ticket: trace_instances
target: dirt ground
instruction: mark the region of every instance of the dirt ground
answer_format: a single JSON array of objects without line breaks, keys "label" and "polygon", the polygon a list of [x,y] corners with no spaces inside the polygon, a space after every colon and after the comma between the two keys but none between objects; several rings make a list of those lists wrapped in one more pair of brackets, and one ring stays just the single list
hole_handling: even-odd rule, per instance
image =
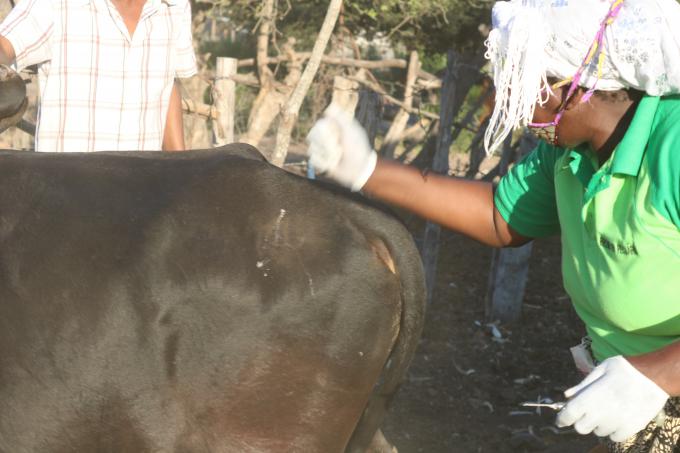
[{"label": "dirt ground", "polygon": [[499,325],[497,333],[484,322],[484,300],[490,264],[491,249],[451,232],[443,232],[437,284],[432,304],[428,309],[424,334],[407,379],[394,401],[384,427],[385,435],[401,453],[428,453],[523,452],[576,453],[589,451],[598,441],[593,437],[583,437],[570,430],[557,430],[553,424],[555,413],[548,409],[540,414],[521,408],[520,403],[547,397],[560,402],[562,391],[581,380],[572,363],[569,348],[580,341],[584,328],[572,309],[561,283],[559,238],[536,241],[531,262],[522,318],[514,325]]}]

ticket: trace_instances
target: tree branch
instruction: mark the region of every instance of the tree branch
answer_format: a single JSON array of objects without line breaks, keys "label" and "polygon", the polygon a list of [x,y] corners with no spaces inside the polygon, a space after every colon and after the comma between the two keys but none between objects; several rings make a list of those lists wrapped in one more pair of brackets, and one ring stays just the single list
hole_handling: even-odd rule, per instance
[{"label": "tree branch", "polygon": [[[406,69],[408,66],[408,61],[401,59],[365,60],[328,56],[324,55],[321,60],[323,63],[327,64],[369,69],[380,69],[397,68]],[[418,72],[418,77],[427,81],[438,81],[440,88],[441,84],[440,79],[436,76],[421,69]],[[267,65],[275,65],[289,60],[289,56],[281,55],[276,57],[270,57],[266,62]],[[238,68],[255,66],[256,59],[239,59]],[[296,55],[302,61],[309,59],[312,53],[310,52],[301,52]]]},{"label": "tree branch", "polygon": [[306,67],[296,87],[282,111],[282,116],[276,140],[276,145],[272,161],[274,165],[282,166],[285,160],[290,142],[291,133],[303,101],[319,68],[324,53],[338,18],[342,4],[342,0],[330,0],[330,2],[325,18]]}]

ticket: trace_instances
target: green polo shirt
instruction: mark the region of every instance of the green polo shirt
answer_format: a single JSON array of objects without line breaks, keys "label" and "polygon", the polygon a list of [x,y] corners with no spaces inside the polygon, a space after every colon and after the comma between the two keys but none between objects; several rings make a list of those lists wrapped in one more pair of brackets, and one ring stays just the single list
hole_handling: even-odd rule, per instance
[{"label": "green polo shirt", "polygon": [[528,237],[543,237],[560,233],[562,241],[562,272],[565,288],[592,338],[594,355],[599,361],[618,354],[631,355],[653,351],[680,339],[680,96],[644,97],[638,107],[631,125],[610,159],[600,167],[594,154],[588,149],[565,149],[543,144],[515,166],[501,181],[495,195],[495,204],[500,213],[513,229]]}]

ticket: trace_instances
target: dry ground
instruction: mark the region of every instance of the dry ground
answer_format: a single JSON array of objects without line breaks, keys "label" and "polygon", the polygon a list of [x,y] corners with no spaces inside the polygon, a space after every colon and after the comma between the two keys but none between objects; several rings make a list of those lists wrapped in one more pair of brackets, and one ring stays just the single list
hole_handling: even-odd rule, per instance
[{"label": "dry ground", "polygon": [[560,401],[561,391],[579,382],[580,376],[573,366],[568,348],[579,342],[583,332],[583,326],[571,307],[561,284],[559,238],[537,241],[532,258],[522,317],[516,324],[498,326],[502,338],[495,337],[484,321],[484,302],[491,252],[488,248],[454,233],[444,231],[439,266],[440,271],[433,301],[428,310],[424,334],[407,379],[393,403],[383,431],[402,453],[426,453],[523,452],[577,453],[589,451],[598,441],[592,437],[582,437],[571,431],[558,431],[553,427],[554,414],[550,411],[540,414],[522,409],[519,403],[545,397]]}]

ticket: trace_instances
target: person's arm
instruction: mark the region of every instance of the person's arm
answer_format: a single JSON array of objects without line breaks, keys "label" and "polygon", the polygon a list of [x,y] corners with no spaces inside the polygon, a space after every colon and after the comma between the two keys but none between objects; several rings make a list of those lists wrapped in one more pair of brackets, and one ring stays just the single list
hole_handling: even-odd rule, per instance
[{"label": "person's arm", "polygon": [[35,0],[18,2],[0,24],[0,64],[10,65],[16,64],[16,69],[20,70],[28,66],[42,63],[51,59],[51,40],[54,28],[55,16],[51,0]]},{"label": "person's arm", "polygon": [[178,83],[179,82],[175,81],[171,94],[164,135],[162,146],[162,151],[181,151],[185,150],[184,134],[183,127],[183,118],[181,96]]},{"label": "person's arm", "polygon": [[15,63],[16,56],[15,51],[13,46],[9,40],[3,36],[0,36],[0,64],[7,65],[11,65]]},{"label": "person's arm", "polygon": [[433,174],[424,175],[416,168],[379,158],[371,148],[364,130],[351,116],[332,104],[308,134],[310,163],[317,171],[324,172],[330,178],[354,191],[360,190],[384,201],[411,211],[420,216],[452,230],[460,232],[485,244],[496,247],[516,246],[529,242],[531,238],[523,236],[513,230],[496,209],[494,201],[494,190],[492,184]]},{"label": "person's arm", "polygon": [[410,211],[426,219],[450,229],[464,234],[484,244],[496,247],[518,246],[532,240],[513,231],[494,206],[494,192],[492,183],[455,178],[431,173],[424,175],[415,168],[390,161],[378,159],[375,169],[361,190],[382,200]]},{"label": "person's arm", "polygon": [[564,392],[568,402],[558,414],[556,422],[559,427],[574,426],[575,430],[581,434],[593,433],[601,437],[609,437],[615,442],[623,442],[645,428],[652,420],[662,424],[665,416],[663,409],[670,396],[680,396],[680,343],[677,342],[654,352],[632,357],[617,356],[608,358],[601,363],[580,383]]},{"label": "person's arm", "polygon": [[172,91],[162,146],[163,151],[185,151],[182,108],[179,79],[188,78],[197,73],[196,60],[193,48],[192,29],[192,19],[191,6],[189,0],[185,0],[174,6],[182,9],[181,14],[177,15],[179,19],[176,25],[180,31],[174,44],[175,54],[175,64],[173,70],[176,78]]},{"label": "person's arm", "polygon": [[657,351],[636,356],[627,357],[627,359],[634,367],[671,396],[680,396],[680,340],[667,346]]}]

